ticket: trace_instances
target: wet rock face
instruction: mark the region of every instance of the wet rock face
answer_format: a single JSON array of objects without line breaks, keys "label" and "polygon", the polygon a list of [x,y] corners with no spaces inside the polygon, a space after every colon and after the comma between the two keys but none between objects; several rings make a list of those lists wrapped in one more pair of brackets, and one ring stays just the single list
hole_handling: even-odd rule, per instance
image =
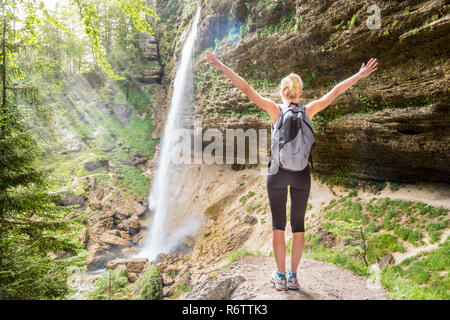
[{"label": "wet rock face", "polygon": [[[346,170],[349,176],[381,180],[450,182],[449,161],[450,147],[448,77],[450,66],[448,60],[448,37],[450,26],[447,4],[442,0],[391,2],[376,2],[381,14],[381,24],[379,29],[368,27],[370,15],[367,10],[372,3],[352,0],[328,1],[285,1],[270,5],[260,1],[210,1],[203,5],[196,54],[216,45],[215,52],[221,60],[242,76],[263,95],[281,103],[278,84],[282,78],[291,72],[299,73],[305,84],[300,102],[306,104],[323,96],[337,83],[357,72],[363,61],[367,62],[372,56],[379,59],[379,67],[376,73],[363,80],[335,100],[332,104],[313,118],[316,130],[316,144],[313,153],[315,167],[324,174]],[[209,127],[215,127],[222,131],[235,123],[256,129],[270,127],[270,121],[262,116],[260,109],[234,88],[230,81],[222,74],[213,72],[207,65],[205,57],[198,57],[194,66],[197,82],[196,114]],[[229,41],[230,34],[237,25],[240,33],[239,41]]]},{"label": "wet rock face", "polygon": [[[333,172],[339,169],[341,163],[348,163],[348,170],[363,178],[382,179],[383,177],[404,182],[413,182],[419,179],[425,181],[449,182],[450,170],[449,144],[450,140],[450,118],[447,111],[439,110],[437,105],[419,108],[410,108],[382,111],[372,115],[361,115],[350,117],[344,117],[329,125],[325,131],[316,132],[316,143],[313,153],[314,164],[316,169],[325,172]],[[335,161],[330,161],[331,154]]]}]

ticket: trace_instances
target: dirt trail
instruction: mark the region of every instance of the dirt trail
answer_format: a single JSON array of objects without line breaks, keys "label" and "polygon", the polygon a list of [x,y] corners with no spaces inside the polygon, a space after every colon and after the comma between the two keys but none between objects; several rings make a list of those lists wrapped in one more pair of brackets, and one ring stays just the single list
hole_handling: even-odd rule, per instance
[{"label": "dirt trail", "polygon": [[387,299],[385,290],[373,281],[332,264],[302,258],[298,271],[300,290],[296,291],[290,290],[286,292],[276,290],[268,277],[275,268],[274,259],[270,257],[254,256],[246,256],[233,263],[229,269],[223,270],[214,278],[210,278],[191,292],[180,299],[201,299],[278,300],[382,300]]},{"label": "dirt trail", "polygon": [[[278,292],[268,278],[272,271],[276,268],[274,258],[265,256],[247,256],[235,262],[229,268],[224,268],[226,261],[225,257],[234,251],[241,248],[266,255],[272,250],[271,235],[271,220],[264,177],[256,170],[235,171],[225,168],[212,165],[193,168],[186,177],[187,189],[178,194],[188,193],[191,198],[196,199],[197,210],[201,212],[218,201],[230,196],[225,205],[221,206],[216,220],[208,219],[200,231],[191,258],[192,263],[190,267],[192,291],[179,299],[291,299],[295,300],[324,299],[370,299],[387,299],[388,294],[380,284],[335,265],[314,260],[302,259],[299,269],[300,291]],[[395,192],[388,188],[377,194],[359,189],[357,195],[360,201],[365,203],[374,197],[420,201],[436,206],[450,207],[450,189],[446,186],[427,184],[405,185]],[[311,207],[306,214],[307,224],[314,225],[323,221],[323,207],[331,201],[348,195],[351,189],[340,186],[328,186],[313,178],[309,202]],[[396,263],[420,251],[434,249],[438,244],[431,244],[425,239],[425,244],[417,248],[405,244],[406,253],[393,253]],[[286,225],[286,242],[291,237],[290,224]],[[247,217],[254,218],[255,223],[251,224],[244,222]],[[449,232],[444,229],[443,239]],[[254,195],[244,199],[250,192]]]}]

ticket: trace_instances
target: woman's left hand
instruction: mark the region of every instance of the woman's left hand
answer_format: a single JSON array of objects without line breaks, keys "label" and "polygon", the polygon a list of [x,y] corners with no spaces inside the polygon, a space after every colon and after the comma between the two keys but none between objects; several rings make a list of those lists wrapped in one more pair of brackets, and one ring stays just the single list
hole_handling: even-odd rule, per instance
[{"label": "woman's left hand", "polygon": [[219,60],[214,56],[214,54],[209,51],[207,53],[206,51],[207,60],[210,65],[216,69],[221,71],[224,69],[225,65]]},{"label": "woman's left hand", "polygon": [[363,63],[359,71],[359,76],[360,74],[361,78],[364,78],[368,76],[378,69],[377,68],[378,62],[376,58],[371,58],[373,59],[370,59],[366,66],[365,63]]}]

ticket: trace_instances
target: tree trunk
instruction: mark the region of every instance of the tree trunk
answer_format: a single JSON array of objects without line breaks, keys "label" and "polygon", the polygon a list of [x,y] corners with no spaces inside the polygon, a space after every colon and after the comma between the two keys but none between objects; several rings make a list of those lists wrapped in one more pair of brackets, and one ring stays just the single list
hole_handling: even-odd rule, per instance
[{"label": "tree trunk", "polygon": [[[2,97],[2,111],[6,111],[6,59],[6,15],[5,15],[3,20],[2,47]],[[2,12],[6,12],[4,10],[4,0],[2,0]]]}]

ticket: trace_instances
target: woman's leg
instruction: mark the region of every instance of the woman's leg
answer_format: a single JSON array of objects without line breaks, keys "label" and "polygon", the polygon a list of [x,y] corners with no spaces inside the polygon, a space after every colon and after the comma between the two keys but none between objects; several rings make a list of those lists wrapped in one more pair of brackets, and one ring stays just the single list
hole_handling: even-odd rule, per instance
[{"label": "woman's leg", "polygon": [[310,174],[309,167],[299,174],[299,175],[291,185],[290,188],[291,205],[290,220],[292,231],[291,260],[291,272],[296,274],[304,248],[304,219],[311,186]]},{"label": "woman's leg", "polygon": [[292,236],[291,255],[291,267],[290,271],[295,274],[297,271],[304,248],[304,232],[294,232]]},{"label": "woman's leg", "polygon": [[286,251],[285,236],[285,232],[282,230],[273,230],[273,250],[275,259],[277,266],[278,272],[281,274],[285,274],[285,265]]},{"label": "woman's leg", "polygon": [[273,250],[279,274],[285,274],[285,266],[286,248],[284,231],[286,224],[286,214],[287,192],[287,185],[285,185],[283,177],[283,172],[279,171],[276,175],[269,175],[267,181],[268,194],[272,218],[273,240]]}]

